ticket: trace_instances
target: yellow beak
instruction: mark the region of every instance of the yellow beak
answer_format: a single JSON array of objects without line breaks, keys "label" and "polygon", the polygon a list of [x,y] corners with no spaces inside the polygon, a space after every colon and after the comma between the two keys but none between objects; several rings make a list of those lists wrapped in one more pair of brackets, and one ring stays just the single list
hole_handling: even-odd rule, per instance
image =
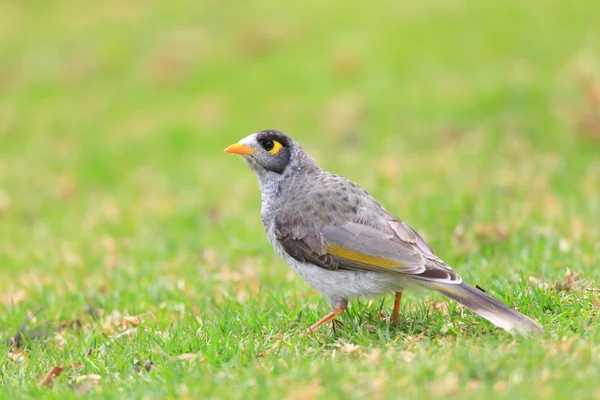
[{"label": "yellow beak", "polygon": [[224,151],[224,152],[229,153],[243,155],[249,155],[253,154],[256,150],[243,144],[237,143],[227,147]]}]

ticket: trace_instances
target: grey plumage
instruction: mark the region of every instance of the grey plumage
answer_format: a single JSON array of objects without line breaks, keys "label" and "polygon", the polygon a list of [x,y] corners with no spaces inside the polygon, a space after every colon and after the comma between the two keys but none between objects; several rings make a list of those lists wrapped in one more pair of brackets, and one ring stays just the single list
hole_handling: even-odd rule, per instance
[{"label": "grey plumage", "polygon": [[516,330],[522,333],[535,332],[542,332],[541,327],[536,322],[514,310],[481,290],[464,283],[456,285],[450,285],[443,283],[432,282],[424,285],[426,288],[433,289],[462,304],[474,312],[491,322],[495,325],[508,331],[512,330]]},{"label": "grey plumage", "polygon": [[348,299],[362,296],[371,297],[412,287],[423,287],[437,291],[459,302],[503,329],[524,332],[537,332],[542,330],[538,324],[488,295],[463,283],[461,278],[437,256],[428,244],[408,225],[383,208],[374,198],[356,184],[342,177],[320,169],[308,154],[288,136],[278,131],[263,131],[251,135],[241,141],[233,152],[244,155],[244,159],[257,176],[262,195],[261,217],[270,241],[280,256],[302,277],[325,297],[333,309],[343,310]]}]

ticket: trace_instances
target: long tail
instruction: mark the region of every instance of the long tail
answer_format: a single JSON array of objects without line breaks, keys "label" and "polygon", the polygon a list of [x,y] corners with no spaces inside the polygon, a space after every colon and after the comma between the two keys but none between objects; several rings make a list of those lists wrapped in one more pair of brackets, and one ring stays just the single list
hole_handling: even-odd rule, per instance
[{"label": "long tail", "polygon": [[420,283],[426,287],[435,290],[460,303],[497,326],[507,331],[515,330],[522,334],[539,333],[544,333],[543,328],[536,322],[522,314],[512,309],[503,303],[495,299],[483,291],[465,283],[457,284],[453,284],[430,281],[424,281]]}]

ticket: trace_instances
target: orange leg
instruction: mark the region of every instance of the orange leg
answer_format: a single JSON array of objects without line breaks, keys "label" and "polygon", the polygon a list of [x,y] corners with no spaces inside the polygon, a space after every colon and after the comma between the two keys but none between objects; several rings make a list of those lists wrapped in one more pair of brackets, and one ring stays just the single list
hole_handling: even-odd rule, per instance
[{"label": "orange leg", "polygon": [[309,327],[306,332],[309,336],[318,329],[322,325],[332,320],[333,327],[335,332],[335,323],[340,321],[333,321],[336,317],[343,313],[343,312],[347,306],[347,302],[345,302],[336,309],[329,313],[314,324]]},{"label": "orange leg", "polygon": [[395,294],[394,311],[391,317],[391,319],[392,323],[396,323],[400,314],[400,305],[402,296],[402,292],[396,292]]}]

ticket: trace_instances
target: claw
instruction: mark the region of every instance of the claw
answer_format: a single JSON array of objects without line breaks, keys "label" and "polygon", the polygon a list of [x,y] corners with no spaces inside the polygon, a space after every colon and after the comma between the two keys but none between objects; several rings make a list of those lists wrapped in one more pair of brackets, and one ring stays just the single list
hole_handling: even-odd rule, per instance
[{"label": "claw", "polygon": [[344,324],[340,321],[335,319],[331,321],[331,328],[334,334],[337,334],[336,329],[336,327],[343,328],[344,326]]},{"label": "claw", "polygon": [[[330,321],[334,324],[336,323],[341,324],[341,322],[334,319],[341,314],[345,310],[347,303],[345,300],[338,308],[332,311],[318,321],[307,329],[307,335],[311,335],[315,331],[322,325]],[[335,328],[333,328],[333,329],[335,333]]]}]

